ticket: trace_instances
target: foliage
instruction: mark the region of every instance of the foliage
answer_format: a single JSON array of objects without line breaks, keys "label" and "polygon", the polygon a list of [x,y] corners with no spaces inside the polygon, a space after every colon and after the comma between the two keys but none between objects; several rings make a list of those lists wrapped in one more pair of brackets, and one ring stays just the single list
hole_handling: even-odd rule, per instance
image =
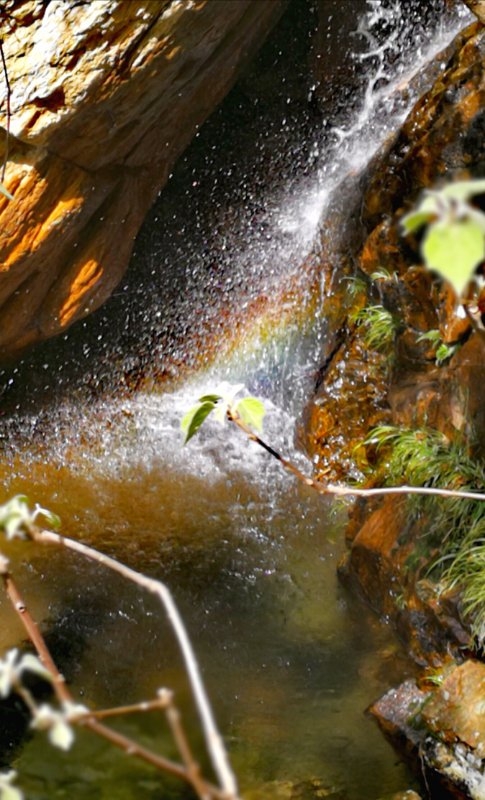
[{"label": "foliage", "polygon": [[242,385],[231,387],[231,392],[222,394],[210,394],[200,397],[196,405],[185,414],[181,422],[181,428],[185,436],[185,444],[195,435],[209,415],[214,412],[217,419],[222,423],[226,416],[239,418],[247,425],[257,431],[261,431],[265,410],[264,403],[252,396],[240,398],[237,402],[234,397],[243,389]]},{"label": "foliage", "polygon": [[429,341],[435,348],[435,359],[438,366],[442,365],[452,357],[456,353],[460,346],[459,342],[451,343],[442,342],[440,331],[437,329],[433,329],[420,335],[417,340],[418,342],[423,341]]},{"label": "foliage", "polygon": [[371,273],[371,280],[375,282],[382,281],[388,282],[391,281],[398,281],[399,278],[396,272],[391,274],[387,269],[383,267],[379,267],[378,269]]},{"label": "foliage", "polygon": [[[7,539],[17,538],[30,539],[38,543],[64,546],[115,572],[158,597],[168,616],[182,653],[187,674],[196,703],[212,765],[221,787],[214,787],[202,777],[195,762],[171,692],[166,689],[159,689],[156,699],[120,708],[94,711],[76,703],[55,664],[40,630],[30,615],[11,572],[8,559],[0,551],[0,574],[7,596],[20,619],[38,655],[26,654],[20,655],[16,648],[8,651],[0,661],[0,698],[5,698],[13,692],[20,696],[31,714],[31,729],[46,732],[51,745],[67,751],[74,741],[74,726],[78,724],[110,742],[128,754],[136,756],[160,770],[176,775],[190,784],[201,800],[214,800],[222,796],[230,800],[237,800],[236,781],[228,762],[224,746],[215,724],[192,647],[180,615],[168,589],[161,582],[145,576],[80,542],[63,537],[51,531],[38,528],[36,522],[39,516],[57,525],[59,519],[48,510],[38,506],[31,512],[26,496],[18,495],[0,507],[0,526]],[[100,722],[105,717],[163,709],[182,759],[182,764],[170,761]],[[56,704],[38,702],[24,681],[24,673],[34,673],[51,684]],[[0,774],[0,800],[23,800],[22,791],[13,785],[16,773],[9,771]]]},{"label": "foliage", "polygon": [[365,306],[352,315],[352,321],[363,327],[364,331],[364,341],[367,347],[372,350],[385,351],[389,350],[394,342],[396,331],[396,321],[393,315],[383,306],[378,304]]},{"label": "foliage", "polygon": [[402,219],[402,226],[405,234],[415,233],[426,225],[426,229],[421,245],[422,256],[428,268],[436,272],[452,286],[458,299],[462,299],[465,289],[473,278],[476,269],[485,258],[485,214],[469,202],[474,196],[485,193],[485,180],[472,180],[452,183],[437,191],[428,191],[419,205]]},{"label": "foliage", "polygon": [[[461,602],[464,615],[470,620],[472,633],[481,647],[485,646],[485,537],[485,521],[480,527],[482,536],[478,536],[474,542],[463,545],[450,561],[444,572],[443,577],[444,584],[452,588],[458,587],[460,590]],[[473,534],[478,535],[480,531],[476,526]]]},{"label": "foliage", "polygon": [[344,278],[347,284],[348,288],[348,295],[353,299],[357,298],[360,295],[366,293],[368,286],[366,281],[362,275],[355,275],[348,277]]},{"label": "foliage", "polygon": [[[444,499],[437,497],[413,499],[412,509],[415,515],[421,517],[429,553],[435,552],[428,566],[431,570],[437,568],[441,574],[441,581],[444,587],[460,587],[464,612],[469,618],[472,632],[481,647],[485,642],[485,503],[462,498]],[[408,430],[390,426],[382,426],[369,433],[364,446],[374,448],[380,458],[379,466],[388,485],[404,482],[414,485],[453,488],[460,492],[480,490],[485,483],[485,466],[470,455],[463,442],[451,442],[438,431],[427,429]]]},{"label": "foliage", "polygon": [[[437,430],[427,428],[409,429],[387,425],[377,427],[369,433],[364,443],[366,447],[372,446],[381,459],[380,465],[385,476],[385,485],[395,485],[406,483],[410,485],[453,489],[459,493],[470,492],[479,492],[485,483],[485,466],[470,455],[464,442],[456,441],[452,442]],[[440,527],[445,515],[449,515],[449,525],[444,537],[453,543],[463,534],[452,524],[452,520],[462,525],[473,522],[475,512],[480,520],[485,514],[485,504],[463,499],[459,496],[443,503],[440,497],[426,499],[426,503],[431,505],[435,504],[443,510],[436,518],[430,521],[429,533]]]},{"label": "foliage", "polygon": [[403,483],[414,485],[424,485],[439,475],[439,471],[443,466],[442,460],[445,453],[448,458],[448,443],[444,436],[436,431],[421,429],[403,429],[390,425],[382,425],[372,430],[365,439],[363,445],[367,448],[372,446],[384,461],[385,485],[392,485]]},{"label": "foliage", "polygon": [[[416,233],[426,226],[421,248],[426,267],[435,271],[453,287],[458,301],[463,301],[467,287],[476,279],[476,269],[485,260],[485,214],[471,203],[472,198],[485,193],[485,179],[451,183],[440,190],[427,192],[419,205],[403,218],[402,224],[405,234]],[[443,577],[445,585],[460,588],[464,612],[470,619],[472,631],[481,647],[485,646],[485,513],[480,504],[452,502],[427,511],[431,534],[442,531],[445,545],[440,563],[442,568],[446,565]],[[441,449],[436,459],[427,454],[428,465],[419,467],[419,472],[435,473],[435,479],[443,483],[451,481],[465,488],[484,486],[485,468],[462,451],[460,458],[456,448],[449,447],[450,459],[443,458]],[[437,330],[421,336],[436,344],[436,363],[442,363],[455,352],[457,345],[447,345],[441,342]],[[399,457],[399,446],[394,457]],[[393,443],[400,442],[397,435]]]},{"label": "foliage", "polygon": [[23,495],[18,495],[0,506],[0,529],[4,530],[7,540],[18,538],[23,538],[35,528],[37,519],[42,516],[51,527],[58,528],[60,524],[59,517],[48,510],[41,507],[37,504],[32,512],[30,509],[27,497]]}]

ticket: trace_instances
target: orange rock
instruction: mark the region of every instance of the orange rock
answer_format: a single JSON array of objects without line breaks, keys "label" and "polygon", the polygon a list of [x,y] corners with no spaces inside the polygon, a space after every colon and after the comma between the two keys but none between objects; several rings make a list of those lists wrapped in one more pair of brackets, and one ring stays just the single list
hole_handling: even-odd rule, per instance
[{"label": "orange rock", "polygon": [[443,739],[447,738],[453,741],[459,740],[474,749],[475,755],[482,759],[485,757],[485,664],[475,660],[468,660],[458,666],[445,676],[440,686],[433,694],[430,700],[423,706],[422,717],[429,729],[436,732]]},{"label": "orange rock", "polygon": [[0,361],[14,358],[27,346],[54,335],[102,304],[125,272],[137,231],[175,162],[199,128],[233,84],[239,72],[282,13],[286,0],[220,0],[216,3],[205,0],[121,0],[74,4],[66,0],[53,3],[19,0],[7,0],[1,5],[0,30],[11,89],[10,137],[7,154],[5,104],[0,132],[0,160],[7,159],[4,183],[15,200],[0,199]]}]

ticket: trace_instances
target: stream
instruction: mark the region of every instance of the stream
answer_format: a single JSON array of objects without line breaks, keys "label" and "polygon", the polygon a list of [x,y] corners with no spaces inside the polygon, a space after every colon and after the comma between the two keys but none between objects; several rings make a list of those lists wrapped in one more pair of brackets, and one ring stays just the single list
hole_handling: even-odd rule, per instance
[{"label": "stream", "polygon": [[[339,45],[338,20],[330,13],[325,34],[343,52],[330,88],[314,103],[319,87],[307,71],[317,18],[315,4],[296,0],[253,64],[182,157],[138,237],[128,275],[105,307],[54,342],[44,344],[3,375],[0,502],[19,492],[60,515],[63,533],[80,539],[169,585],[189,630],[242,793],[248,798],[327,797],[343,800],[374,800],[418,785],[364,712],[370,703],[414,670],[389,629],[338,584],[335,570],[344,550],[345,506],[322,498],[281,471],[280,465],[238,431],[212,420],[183,448],[179,421],[200,395],[228,384],[240,384],[266,402],[265,439],[311,474],[311,466],[295,446],[295,428],[315,382],[326,332],[313,271],[305,269],[327,207],[347,173],[360,171],[404,117],[414,98],[410,82],[423,63],[441,49],[468,18],[463,10],[434,15],[417,1],[353,0],[352,28]],[[162,685],[174,690],[195,750],[204,767],[208,763],[174,637],[154,599],[74,555],[16,542],[8,546],[14,572],[78,701],[97,708],[146,700]],[[28,800],[103,798],[148,800],[189,797],[191,792],[80,731],[69,755],[56,751],[39,735],[8,751]],[[154,714],[127,718],[115,724],[142,742],[173,758],[177,757],[162,719]],[[17,646],[24,636],[5,599],[0,600],[0,649]]]}]

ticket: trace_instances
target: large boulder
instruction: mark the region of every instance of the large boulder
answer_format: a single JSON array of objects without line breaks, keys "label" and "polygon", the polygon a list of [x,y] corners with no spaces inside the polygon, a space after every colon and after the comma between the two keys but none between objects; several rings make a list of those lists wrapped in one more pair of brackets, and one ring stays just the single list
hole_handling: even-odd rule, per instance
[{"label": "large boulder", "polygon": [[127,265],[136,233],[156,196],[165,183],[176,160],[213,109],[232,86],[240,71],[283,12],[286,0],[189,0],[94,0],[89,3],[8,0],[2,5],[1,33],[8,76],[4,81],[3,128],[0,132],[0,158],[7,164],[3,181],[14,200],[0,197],[0,361],[11,360],[31,344],[55,335],[102,304],[119,281]]}]

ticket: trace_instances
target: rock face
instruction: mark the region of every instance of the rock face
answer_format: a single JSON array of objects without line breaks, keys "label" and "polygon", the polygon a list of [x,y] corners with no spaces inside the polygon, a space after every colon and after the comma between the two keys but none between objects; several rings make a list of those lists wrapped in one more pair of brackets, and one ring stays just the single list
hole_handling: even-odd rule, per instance
[{"label": "rock face", "polygon": [[[360,441],[368,428],[382,421],[418,425],[426,418],[428,425],[438,427],[451,419],[453,428],[470,426],[470,415],[457,388],[465,369],[483,364],[482,341],[475,335],[446,367],[438,368],[428,342],[421,340],[422,334],[438,328],[443,342],[465,341],[470,335],[470,322],[457,317],[454,304],[447,292],[437,288],[422,267],[417,243],[404,238],[399,229],[399,220],[413,205],[424,189],[458,178],[481,177],[485,174],[485,155],[482,132],[485,121],[485,34],[482,26],[477,23],[458,36],[453,46],[437,58],[446,64],[432,89],[421,98],[398,134],[384,151],[377,156],[356,184],[351,185],[344,204],[346,230],[344,236],[339,267],[364,287],[351,299],[347,291],[347,313],[370,303],[383,307],[392,315],[395,326],[391,347],[394,357],[392,364],[382,342],[370,347],[366,339],[366,325],[357,325],[350,312],[340,322],[344,334],[335,338],[344,343],[327,359],[315,397],[308,409],[310,424],[306,444],[312,456],[323,456],[321,465],[341,478],[342,454],[338,447],[327,448],[328,427],[324,419],[337,402],[339,410],[332,412],[332,439],[346,443]],[[351,399],[358,394],[361,413],[344,420],[346,386]],[[479,381],[468,386],[472,394],[481,392]],[[481,404],[477,397],[471,401],[477,415]],[[347,450],[343,459],[349,469]],[[331,387],[338,382],[338,395]],[[375,281],[372,276],[379,271],[381,276]],[[350,259],[345,252],[356,253]]]},{"label": "rock face", "polygon": [[[485,341],[483,329],[483,297],[478,298],[475,326],[458,314],[452,293],[422,269],[418,241],[403,236],[399,228],[400,219],[415,203],[423,190],[454,180],[485,177],[485,28],[478,22],[469,27],[439,59],[443,66],[432,88],[417,103],[401,130],[358,180],[349,185],[344,218],[346,227],[338,263],[354,290],[343,297],[340,325],[334,336],[335,345],[325,357],[316,392],[307,410],[306,446],[323,480],[350,480],[373,466],[372,445],[355,450],[372,427],[383,423],[405,428],[434,428],[450,441],[463,438],[473,442],[471,452],[477,462],[485,458],[485,413],[483,394],[485,374]],[[341,566],[341,576],[381,615],[394,624],[412,657],[421,665],[441,665],[453,656],[457,663],[439,675],[440,689],[408,682],[387,695],[371,709],[393,741],[416,756],[418,770],[423,770],[430,797],[485,798],[483,704],[484,665],[469,657],[474,647],[469,631],[459,618],[459,596],[439,591],[427,572],[430,561],[440,555],[442,544],[426,545],[426,513],[411,515],[405,501],[390,497],[383,501],[355,505],[347,532],[348,554]],[[441,361],[426,335],[434,330],[448,350]],[[478,15],[484,3],[468,3]],[[368,307],[379,310],[376,317],[366,317]],[[380,482],[383,476],[375,471],[369,481]]]},{"label": "rock face", "polygon": [[485,795],[484,757],[485,753],[485,719],[483,701],[483,693],[485,686],[485,664],[471,659],[462,665],[448,664],[441,670],[425,675],[419,685],[409,679],[396,690],[392,690],[370,708],[384,732],[397,748],[415,759],[425,777],[428,790],[431,797],[482,800]]},{"label": "rock face", "polygon": [[[485,30],[478,22],[459,35],[451,49],[439,57],[444,66],[431,90],[419,101],[396,137],[359,179],[355,195],[347,209],[349,251],[357,253],[352,265],[344,257],[341,263],[349,276],[352,270],[358,291],[346,301],[348,313],[335,337],[338,345],[326,360],[315,396],[308,408],[306,447],[326,480],[363,476],[356,446],[376,424],[387,423],[403,427],[432,427],[450,437],[473,434],[476,457],[485,455],[485,422],[482,387],[485,376],[485,342],[482,331],[472,331],[469,320],[459,318],[449,293],[421,267],[418,242],[403,237],[398,223],[424,189],[455,178],[484,177],[485,167],[483,128],[485,120]],[[344,572],[354,585],[358,585],[377,611],[402,623],[403,615],[399,603],[409,595],[409,572],[405,566],[409,536],[402,550],[402,528],[395,500],[391,506],[371,507],[356,515],[348,531],[350,549]],[[369,330],[358,309],[370,305],[385,311],[392,324],[387,350],[381,332],[376,343],[369,340]],[[459,345],[452,357],[437,364],[436,351],[422,335],[437,330],[442,342]],[[423,609],[421,601],[414,610],[429,627],[431,640],[443,625],[432,623],[428,598]],[[423,631],[415,650],[419,660],[423,660],[422,646],[427,633]],[[449,633],[458,647],[463,643],[460,631]],[[441,632],[436,643],[444,644]]]},{"label": "rock face", "polygon": [[0,158],[6,161],[4,184],[15,199],[0,198],[0,361],[10,360],[32,344],[56,334],[97,307],[107,298],[126,268],[136,234],[150,205],[168,178],[172,166],[205,119],[229,90],[243,65],[258,48],[283,11],[286,0],[183,0],[94,0],[88,3],[9,0],[1,6],[0,24],[10,89],[10,134],[7,141],[6,101],[3,105]]}]

